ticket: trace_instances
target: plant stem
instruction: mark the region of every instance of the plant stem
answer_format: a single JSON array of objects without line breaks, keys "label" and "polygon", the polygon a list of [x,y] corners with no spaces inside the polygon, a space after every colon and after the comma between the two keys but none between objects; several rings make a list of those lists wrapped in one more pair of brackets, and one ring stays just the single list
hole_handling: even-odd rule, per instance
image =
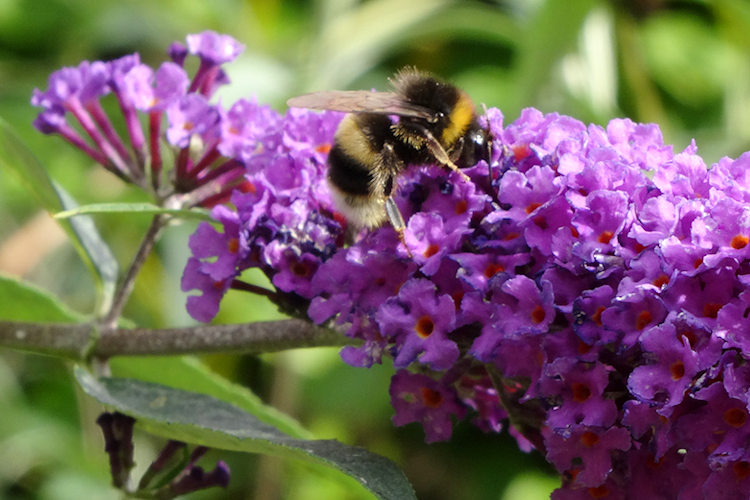
[{"label": "plant stem", "polygon": [[102,332],[97,340],[91,324],[62,324],[0,321],[0,346],[10,348],[82,361],[88,356],[104,359],[115,356],[130,355],[166,355],[216,353],[252,353],[273,352],[296,348],[311,347],[340,346],[351,344],[352,340],[333,330],[318,326],[300,319],[225,325],[204,325],[182,328],[158,329],[127,329],[119,328]]},{"label": "plant stem", "polygon": [[521,398],[526,393],[524,385],[515,380],[504,377],[493,365],[484,365],[497,392],[500,402],[507,413],[510,424],[534,446],[541,454],[546,454],[546,449],[541,431],[543,423],[543,412],[538,401],[529,401],[521,404]]},{"label": "plant stem", "polygon": [[166,225],[170,218],[162,213],[154,217],[142,241],[140,246],[129,267],[116,293],[109,311],[103,319],[102,324],[105,332],[114,329],[126,303],[132,292],[136,278],[140,270],[154,246],[162,230]]}]

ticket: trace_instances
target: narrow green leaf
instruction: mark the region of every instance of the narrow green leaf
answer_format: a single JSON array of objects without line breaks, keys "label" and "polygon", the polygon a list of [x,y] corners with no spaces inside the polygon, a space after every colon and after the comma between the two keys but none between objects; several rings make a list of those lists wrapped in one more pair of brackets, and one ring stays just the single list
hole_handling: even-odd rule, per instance
[{"label": "narrow green leaf", "polygon": [[[46,169],[36,157],[18,137],[4,120],[0,119],[0,166],[8,169],[16,174],[45,209],[52,213],[72,209],[77,205],[71,196],[48,176]],[[100,309],[106,309],[113,295],[118,274],[118,265],[110,249],[102,239],[90,217],[77,217],[70,220],[61,220],[60,224],[69,236],[82,259],[93,272],[100,290]]]},{"label": "narrow green leaf", "polygon": [[655,16],[640,25],[641,40],[647,68],[650,72],[650,77],[663,89],[679,101],[696,107],[709,105],[720,99],[726,88],[727,82],[735,77],[732,70],[743,62],[737,59],[736,51],[723,39],[716,36],[715,26],[708,21],[684,14],[675,16]]},{"label": "narrow green leaf", "polygon": [[559,60],[574,47],[586,16],[599,4],[591,0],[570,0],[565,2],[555,1],[541,2],[534,16],[523,31],[523,37],[519,40],[517,51],[521,55],[514,80],[516,97],[502,109],[508,116],[515,116],[516,112],[534,102],[537,95],[548,84]]},{"label": "narrow green leaf", "polygon": [[373,0],[341,12],[337,11],[321,29],[322,34],[310,48],[310,54],[305,56],[310,62],[309,90],[317,90],[331,88],[337,83],[346,84],[371,66],[385,53],[407,36],[412,26],[427,19],[448,4],[447,0]]},{"label": "narrow green leaf", "polygon": [[245,387],[231,382],[212,371],[196,358],[191,356],[152,356],[147,357],[114,357],[109,361],[113,376],[134,378],[144,381],[162,384],[171,387],[208,395],[235,405],[247,411],[266,423],[274,426],[293,437],[307,439],[311,437],[310,433],[289,416],[272,407],[263,404],[259,397]]},{"label": "narrow green leaf", "polygon": [[[101,237],[91,217],[87,216],[81,216],[73,219],[60,221],[67,232],[75,236],[72,240],[79,253],[87,264],[93,271],[101,290],[99,310],[104,311],[108,309],[115,292],[119,271],[119,266],[109,247]],[[68,211],[78,205],[73,198],[59,185],[52,183],[59,197],[61,208]]]},{"label": "narrow green leaf", "polygon": [[59,219],[64,219],[85,214],[127,213],[138,214],[148,214],[153,215],[166,214],[181,218],[190,219],[212,220],[208,211],[200,209],[169,209],[160,207],[150,203],[98,203],[94,204],[82,205],[75,208],[54,214],[54,218]]},{"label": "narrow green leaf", "polygon": [[115,378],[96,378],[81,368],[76,368],[76,378],[84,391],[102,403],[134,418],[147,431],[163,437],[216,448],[294,458],[317,464],[322,464],[342,472],[357,481],[380,499],[395,500],[416,499],[413,490],[403,474],[391,461],[361,448],[348,446],[334,440],[302,440],[291,437],[235,406],[208,396],[131,379]]},{"label": "narrow green leaf", "polygon": [[83,321],[85,317],[70,309],[56,297],[50,293],[30,284],[22,282],[10,277],[0,275],[0,319],[7,321],[28,321],[70,323]]},{"label": "narrow green leaf", "polygon": [[13,131],[10,125],[4,120],[0,118],[0,166],[7,168],[14,172],[37,199],[44,208],[50,211],[55,211],[60,209],[59,199],[45,168],[36,157]]}]

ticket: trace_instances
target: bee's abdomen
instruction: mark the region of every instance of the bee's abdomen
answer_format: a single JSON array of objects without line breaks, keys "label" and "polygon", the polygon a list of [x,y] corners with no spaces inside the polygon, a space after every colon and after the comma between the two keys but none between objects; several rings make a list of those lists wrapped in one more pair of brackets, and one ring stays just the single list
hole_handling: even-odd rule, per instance
[{"label": "bee's abdomen", "polygon": [[355,195],[369,195],[374,171],[381,162],[381,154],[385,143],[393,140],[390,128],[391,124],[390,120],[387,116],[367,113],[347,115],[340,124],[336,133],[334,146],[329,155],[329,181],[346,194]]},{"label": "bee's abdomen", "polygon": [[329,166],[328,174],[329,182],[341,191],[349,195],[354,195],[365,196],[369,194],[370,183],[372,175],[370,169],[360,161],[347,154],[339,143],[335,143],[329,154],[328,162]]}]

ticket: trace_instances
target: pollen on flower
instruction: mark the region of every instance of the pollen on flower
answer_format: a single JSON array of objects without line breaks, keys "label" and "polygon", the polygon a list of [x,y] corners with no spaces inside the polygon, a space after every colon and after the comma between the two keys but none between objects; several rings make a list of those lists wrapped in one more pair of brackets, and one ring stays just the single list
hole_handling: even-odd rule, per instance
[{"label": "pollen on flower", "polygon": [[315,151],[319,153],[325,154],[329,153],[332,147],[331,143],[322,143],[320,144],[314,148]]},{"label": "pollen on flower", "polygon": [[580,440],[583,445],[590,448],[596,445],[599,441],[599,436],[595,433],[590,431],[586,431],[581,435]]},{"label": "pollen on flower", "polygon": [[574,238],[579,238],[580,236],[580,234],[576,227],[571,225],[569,228],[571,235]]},{"label": "pollen on flower", "polygon": [[681,330],[677,332],[677,337],[680,341],[682,337],[686,338],[691,348],[695,348],[698,342],[698,338],[694,331],[690,330]]},{"label": "pollen on flower", "polygon": [[219,280],[213,282],[212,285],[214,289],[221,290],[223,289],[225,284],[225,280]]},{"label": "pollen on flower", "polygon": [[591,351],[592,346],[589,344],[580,339],[578,339],[577,347],[576,352],[577,350],[577,353],[582,355],[587,353]]},{"label": "pollen on flower", "polygon": [[537,305],[531,312],[531,317],[532,321],[536,324],[542,323],[546,317],[546,313],[544,309],[541,305]]},{"label": "pollen on flower", "polygon": [[615,234],[611,231],[606,230],[608,231],[603,231],[599,236],[597,240],[599,243],[608,244],[609,244],[614,235]]},{"label": "pollen on flower", "polygon": [[236,254],[239,249],[239,239],[237,238],[230,238],[227,243],[227,248],[229,252],[234,254],[235,252]]},{"label": "pollen on flower", "polygon": [[732,469],[734,474],[737,479],[742,480],[746,479],[746,478],[750,477],[750,464],[746,461],[742,460],[736,462],[732,465]]},{"label": "pollen on flower", "polygon": [[684,363],[680,360],[679,360],[672,363],[669,368],[670,374],[672,379],[676,381],[682,379],[685,374],[685,368]]},{"label": "pollen on flower", "polygon": [[664,457],[657,459],[653,454],[649,454],[649,458],[647,459],[645,464],[648,468],[652,470],[656,470],[659,469],[664,462]]},{"label": "pollen on flower", "polygon": [[455,206],[455,211],[454,211],[456,215],[461,215],[465,213],[468,209],[468,203],[466,200],[462,199],[457,202]]},{"label": "pollen on flower", "polygon": [[452,293],[451,297],[454,303],[456,311],[460,311],[461,307],[461,304],[464,296],[464,292],[463,290],[459,290]]},{"label": "pollen on flower", "polygon": [[581,403],[589,399],[591,395],[591,391],[587,384],[576,382],[571,385],[572,398],[576,402]]},{"label": "pollen on flower", "polygon": [[490,278],[499,272],[503,272],[505,269],[501,264],[495,263],[489,263],[485,268],[483,273],[486,278]]},{"label": "pollen on flower", "polygon": [[513,154],[515,161],[519,161],[531,155],[531,150],[527,144],[523,144],[519,145],[515,145],[509,146]]},{"label": "pollen on flower", "polygon": [[565,474],[569,477],[571,481],[575,481],[577,477],[581,472],[581,468],[576,468],[572,469],[565,470]]},{"label": "pollen on flower", "polygon": [[549,227],[548,224],[546,217],[542,215],[538,215],[532,219],[533,223],[541,229],[546,229]]},{"label": "pollen on flower", "polygon": [[736,428],[740,428],[744,425],[748,418],[748,413],[746,409],[742,408],[730,408],[724,412],[723,418],[726,423],[732,427]]},{"label": "pollen on flower", "polygon": [[333,212],[333,219],[342,227],[346,227],[347,223],[347,220],[345,216],[341,213],[337,211]]},{"label": "pollen on flower", "polygon": [[590,497],[594,499],[601,499],[606,498],[610,496],[610,492],[609,488],[605,485],[599,485],[601,486],[587,488],[587,491]]},{"label": "pollen on flower", "polygon": [[635,326],[636,330],[642,330],[651,323],[653,318],[651,312],[646,310],[640,312],[636,318],[636,324]]},{"label": "pollen on flower", "polygon": [[426,387],[422,387],[420,391],[424,405],[430,408],[438,408],[441,404],[443,399],[440,392]]},{"label": "pollen on flower", "polygon": [[717,318],[719,310],[723,307],[723,304],[717,303],[705,303],[703,310],[703,316],[711,318]]},{"label": "pollen on flower", "polygon": [[746,247],[750,240],[747,236],[738,234],[732,238],[731,243],[731,247],[738,250]]},{"label": "pollen on flower", "polygon": [[662,274],[652,281],[653,285],[657,287],[657,288],[661,288],[669,283],[669,278],[666,274]]},{"label": "pollen on flower", "polygon": [[602,317],[601,319],[602,313],[606,310],[606,306],[599,306],[591,318],[594,323],[598,326],[603,326]]},{"label": "pollen on flower", "polygon": [[423,315],[423,316],[419,318],[415,326],[415,330],[418,335],[422,338],[427,338],[433,333],[434,329],[434,323],[431,317],[427,315]]},{"label": "pollen on flower", "polygon": [[433,256],[439,252],[440,248],[438,244],[432,243],[424,250],[423,255],[426,259]]},{"label": "pollen on flower", "polygon": [[257,188],[254,183],[248,180],[244,180],[241,184],[238,185],[236,189],[243,193],[248,194],[257,194]]},{"label": "pollen on flower", "polygon": [[295,262],[291,267],[292,273],[300,277],[309,277],[312,270],[310,266],[303,262]]},{"label": "pollen on flower", "polygon": [[541,206],[541,203],[536,202],[532,202],[527,206],[525,210],[527,214],[531,214],[534,211],[539,207]]},{"label": "pollen on flower", "polygon": [[185,121],[182,125],[182,127],[184,130],[189,132],[190,131],[194,129],[195,127],[194,123],[193,123],[189,121]]}]

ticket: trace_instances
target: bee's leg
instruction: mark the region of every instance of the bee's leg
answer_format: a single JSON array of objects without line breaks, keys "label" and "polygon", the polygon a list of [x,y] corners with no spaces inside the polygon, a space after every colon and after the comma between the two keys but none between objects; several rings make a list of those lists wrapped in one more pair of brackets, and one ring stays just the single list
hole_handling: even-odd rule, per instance
[{"label": "bee's leg", "polygon": [[347,224],[344,235],[344,240],[345,246],[352,246],[356,242],[356,238],[359,232],[359,228],[357,228],[351,224]]},{"label": "bee's leg", "polygon": [[455,164],[456,160],[457,162],[461,156],[465,141],[464,137],[460,137],[454,146],[453,151],[449,156],[450,160]]},{"label": "bee's leg", "polygon": [[385,197],[385,208],[386,214],[392,226],[397,233],[399,240],[404,246],[409,257],[413,257],[406,243],[405,236],[405,222],[401,213],[393,199],[393,195],[396,189],[396,177],[405,167],[402,160],[399,159],[391,143],[386,142],[381,151],[381,156],[383,163],[383,168],[379,169],[383,176],[378,183],[381,187],[383,196]]},{"label": "bee's leg", "polygon": [[427,129],[422,127],[421,131],[426,142],[425,143],[431,154],[441,163],[460,175],[466,181],[471,182],[471,179],[456,166],[454,162],[450,158],[448,154],[439,142]]},{"label": "bee's leg", "polygon": [[402,215],[391,195],[385,199],[385,207],[386,213],[392,226],[397,233],[399,239],[405,248],[410,259],[412,256],[411,252],[405,240],[405,223]]},{"label": "bee's leg", "polygon": [[[487,148],[487,162],[489,167],[491,162],[493,149],[493,143],[494,139],[492,135],[488,117],[487,119],[487,126],[485,130],[484,128],[485,133]],[[486,104],[482,103],[485,118],[487,116],[488,110]],[[503,144],[503,148],[507,149],[507,147]]]}]

